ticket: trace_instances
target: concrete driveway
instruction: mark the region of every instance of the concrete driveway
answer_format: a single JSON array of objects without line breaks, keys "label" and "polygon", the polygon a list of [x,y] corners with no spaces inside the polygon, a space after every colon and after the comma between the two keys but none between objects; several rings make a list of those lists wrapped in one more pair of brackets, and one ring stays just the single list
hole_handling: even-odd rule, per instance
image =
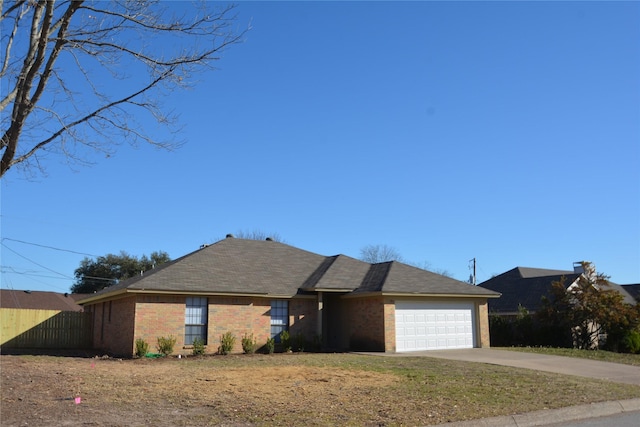
[{"label": "concrete driveway", "polygon": [[640,385],[640,367],[586,359],[558,356],[485,348],[475,348],[471,349],[443,350],[398,353],[392,355],[396,357],[422,356],[445,359],[493,364],[551,372],[606,380],[621,383]]}]

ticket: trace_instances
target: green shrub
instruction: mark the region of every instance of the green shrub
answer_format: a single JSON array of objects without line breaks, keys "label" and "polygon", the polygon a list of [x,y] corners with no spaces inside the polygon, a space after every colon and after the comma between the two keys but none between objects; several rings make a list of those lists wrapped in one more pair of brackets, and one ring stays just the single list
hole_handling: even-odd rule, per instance
[{"label": "green shrub", "polygon": [[220,345],[218,349],[218,353],[223,355],[227,355],[232,351],[236,341],[236,337],[230,332],[226,332],[225,334],[221,335],[220,340]]},{"label": "green shrub", "polygon": [[285,330],[280,333],[280,338],[282,345],[283,348],[285,352],[289,352],[292,350],[290,333]]},{"label": "green shrub", "polygon": [[149,349],[149,345],[144,339],[140,338],[137,338],[135,342],[135,356],[138,357],[143,357],[147,354]]},{"label": "green shrub", "polygon": [[167,337],[157,337],[157,348],[158,352],[165,356],[170,355],[173,351],[175,344],[177,340],[176,337],[171,336]]},{"label": "green shrub", "polygon": [[623,348],[626,352],[636,354],[640,353],[640,332],[635,330],[629,330],[625,335],[622,340]]},{"label": "green shrub", "polygon": [[205,344],[204,339],[200,338],[195,338],[193,341],[193,351],[192,349],[193,355],[204,355],[205,353]]},{"label": "green shrub", "polygon": [[265,347],[268,354],[273,354],[275,350],[275,339],[273,338],[268,338],[266,342],[266,343]]},{"label": "green shrub", "polygon": [[241,342],[242,344],[243,352],[247,354],[252,354],[255,352],[257,345],[257,341],[254,336],[253,333],[249,334],[245,333],[242,338]]}]

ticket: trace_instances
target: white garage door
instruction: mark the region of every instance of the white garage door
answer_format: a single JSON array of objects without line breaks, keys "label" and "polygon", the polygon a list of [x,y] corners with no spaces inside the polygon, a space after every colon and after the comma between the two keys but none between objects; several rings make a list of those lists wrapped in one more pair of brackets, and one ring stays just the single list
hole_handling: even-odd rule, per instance
[{"label": "white garage door", "polygon": [[401,352],[444,349],[473,348],[475,343],[474,312],[473,303],[445,303],[410,301],[398,301],[395,308],[396,312],[395,318],[396,328],[396,351]]}]

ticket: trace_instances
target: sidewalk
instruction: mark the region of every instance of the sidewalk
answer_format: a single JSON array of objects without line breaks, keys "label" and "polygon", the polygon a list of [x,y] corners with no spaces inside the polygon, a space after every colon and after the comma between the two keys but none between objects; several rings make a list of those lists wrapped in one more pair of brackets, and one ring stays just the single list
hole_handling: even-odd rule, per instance
[{"label": "sidewalk", "polygon": [[632,412],[637,411],[640,415],[640,399],[632,399],[630,400],[616,401],[588,404],[571,407],[548,410],[542,410],[529,413],[504,416],[472,420],[442,424],[439,426],[458,427],[519,427],[542,426],[572,421],[584,420],[627,412]]}]

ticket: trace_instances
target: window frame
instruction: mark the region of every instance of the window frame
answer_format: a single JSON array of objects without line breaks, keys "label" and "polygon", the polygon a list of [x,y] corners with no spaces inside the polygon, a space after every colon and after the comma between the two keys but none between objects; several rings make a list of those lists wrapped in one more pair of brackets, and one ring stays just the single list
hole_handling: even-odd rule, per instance
[{"label": "window frame", "polygon": [[270,336],[274,339],[276,343],[280,343],[280,335],[282,331],[289,331],[289,300],[271,300],[270,317]]},{"label": "window frame", "polygon": [[204,297],[186,297],[185,302],[185,322],[184,345],[187,346],[192,346],[195,339],[200,338],[203,340],[205,345],[207,344],[208,326],[208,298]]}]

